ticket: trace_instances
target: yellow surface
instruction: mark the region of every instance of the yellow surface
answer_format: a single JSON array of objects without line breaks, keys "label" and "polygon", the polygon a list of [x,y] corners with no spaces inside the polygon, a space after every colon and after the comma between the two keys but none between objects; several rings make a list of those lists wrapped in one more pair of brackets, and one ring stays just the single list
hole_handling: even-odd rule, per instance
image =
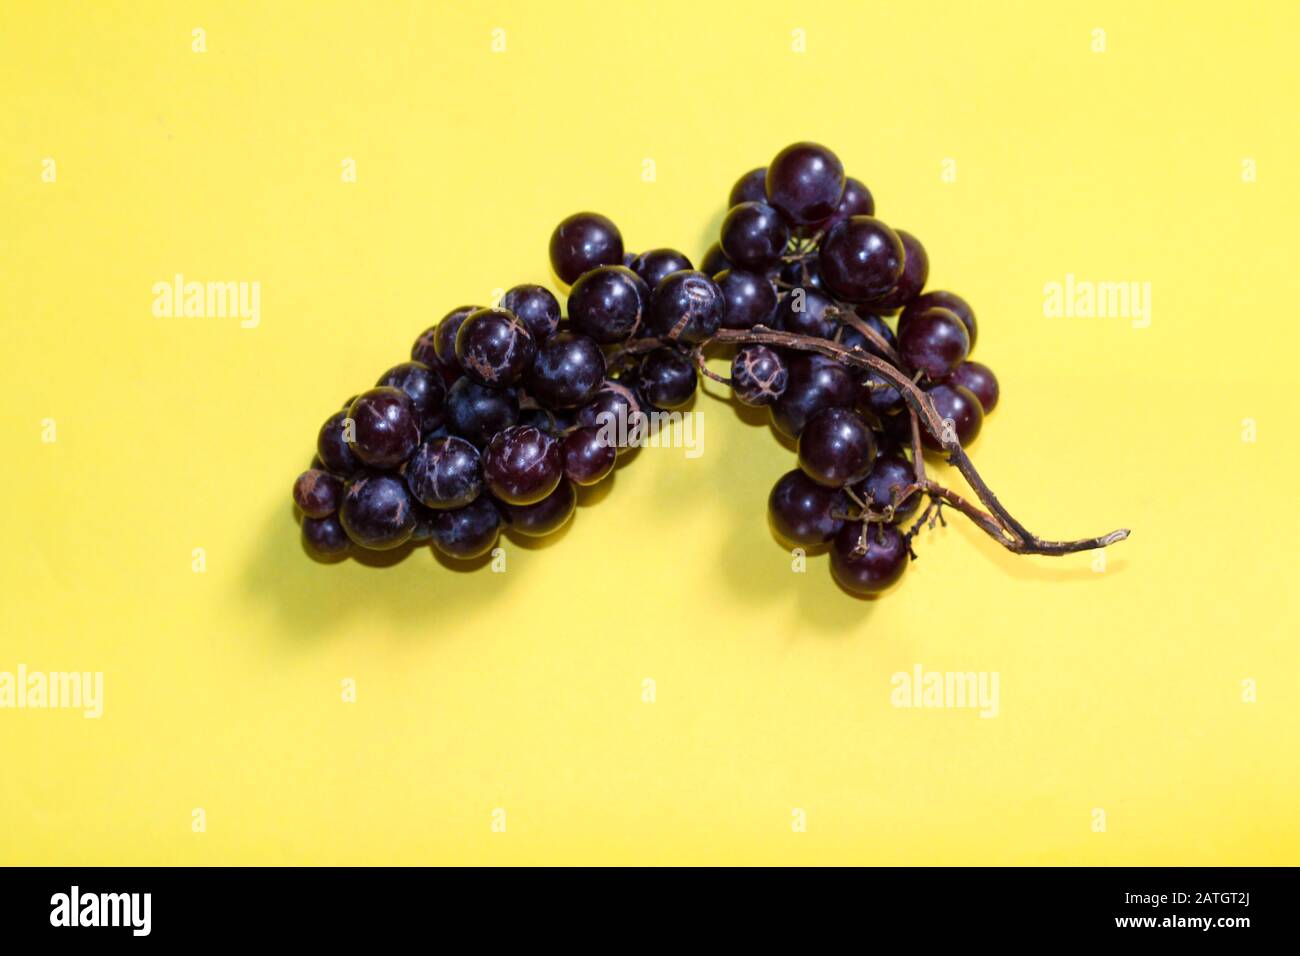
[{"label": "yellow surface", "polygon": [[[585,5],[434,3],[64,4],[27,1],[0,8],[0,242],[5,444],[0,667],[104,672],[104,717],[55,710],[0,710],[0,863],[1300,863],[1296,550],[1300,529],[1294,502],[1298,261],[1296,4],[1091,4],[1066,11],[1047,4]],[[615,218],[633,250],[667,244],[702,254],[734,178],[797,138],[824,140],[875,193],[880,216],[924,239],[933,283],[968,296],[982,321],[977,356],[999,372],[1004,396],[973,457],[1014,514],[1047,537],[1135,529],[1097,573],[1088,554],[1058,560],[1008,556],[958,518],[918,542],[921,559],[887,598],[864,604],[834,587],[821,556],[799,575],[765,526],[765,495],[793,455],[714,396],[705,398],[706,454],[645,449],[552,545],[506,545],[507,572],[454,573],[424,551],[395,567],[316,565],[301,552],[287,494],[325,415],[407,353],[413,337],[449,308],[524,280],[550,282],[546,238],[564,214],[591,207]],[[261,282],[261,321],[154,317],[152,285],[174,277]],[[1000,714],[891,706],[891,674],[923,669],[999,673]],[[1066,278],[1151,283],[1153,321],[1045,317],[1043,285]]]}]

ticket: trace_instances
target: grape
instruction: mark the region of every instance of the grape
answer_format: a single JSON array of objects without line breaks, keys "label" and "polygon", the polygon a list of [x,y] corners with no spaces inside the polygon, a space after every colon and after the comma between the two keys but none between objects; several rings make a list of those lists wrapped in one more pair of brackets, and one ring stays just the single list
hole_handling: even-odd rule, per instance
[{"label": "grape", "polygon": [[325,558],[337,558],[347,553],[351,543],[336,514],[319,518],[305,517],[302,524],[302,538],[305,545],[315,555]]},{"label": "grape", "polygon": [[786,389],[788,380],[788,371],[785,361],[775,349],[759,344],[741,347],[736,353],[732,360],[731,375],[733,393],[741,403],[752,406],[767,406],[776,401]]},{"label": "grape", "polygon": [[584,212],[569,216],[557,226],[550,240],[550,259],[554,271],[565,284],[571,284],[586,272],[602,265],[622,265],[624,252],[621,234],[612,221],[598,213]]},{"label": "grape", "polygon": [[477,558],[489,552],[497,543],[500,531],[501,517],[497,507],[488,496],[483,495],[461,508],[437,512],[433,517],[432,538],[434,546],[441,552],[450,557],[463,560]]},{"label": "grape", "polygon": [[454,367],[459,375],[460,367],[456,354],[456,341],[460,327],[470,315],[482,309],[482,306],[459,306],[443,317],[435,328],[434,344],[437,357],[447,366]]},{"label": "grape", "polygon": [[936,307],[946,309],[956,315],[966,327],[971,349],[975,346],[977,335],[977,325],[973,310],[966,301],[954,293],[943,291],[933,291],[923,293],[911,302],[903,311],[899,319],[899,333],[912,316]]},{"label": "grape", "polygon": [[800,287],[822,291],[825,287],[818,268],[818,260],[816,256],[812,256],[788,262],[784,264],[779,273],[780,281],[789,287]]},{"label": "grape", "polygon": [[999,384],[992,370],[985,365],[977,362],[966,361],[959,365],[945,380],[947,384],[965,387],[975,394],[985,415],[991,413],[997,405],[1000,393]]},{"label": "grape", "polygon": [[318,519],[323,518],[337,511],[344,491],[342,482],[339,478],[324,471],[313,468],[301,474],[294,483],[293,492],[294,501],[307,517]]},{"label": "grape", "polygon": [[699,270],[708,276],[713,276],[733,266],[722,251],[720,243],[716,242],[711,245],[702,258]]},{"label": "grape", "polygon": [[[968,388],[941,383],[927,390],[940,419],[945,422],[945,431],[950,421],[957,441],[964,448],[975,440],[982,426],[984,414],[978,398]],[[924,446],[938,452],[943,446],[926,430],[922,429],[921,436]]]},{"label": "grape", "polygon": [[846,177],[843,193],[834,213],[826,222],[822,224],[822,228],[828,230],[839,223],[855,216],[874,216],[875,207],[873,197],[868,188],[858,178]]},{"label": "grape", "polygon": [[[861,332],[851,325],[844,324],[840,333],[840,343],[849,348],[858,347],[880,358],[888,360],[888,356]],[[865,314],[857,313],[860,319],[875,331],[892,347],[896,348],[896,338],[894,332],[883,319],[873,314]]]},{"label": "grape", "polygon": [[[914,482],[915,476],[912,463],[898,452],[879,455],[867,476],[855,491],[878,511],[882,511],[897,501],[897,496]],[[912,493],[901,505],[897,505],[893,513],[895,523],[905,520],[918,509],[921,497],[920,493]]]},{"label": "grape", "polygon": [[828,487],[837,488],[863,479],[869,472],[876,456],[876,446],[869,426],[851,410],[843,408],[827,408],[811,417],[798,437],[798,459],[800,468],[813,480]]},{"label": "grape", "polygon": [[456,338],[456,356],[466,376],[482,385],[498,388],[515,384],[532,364],[536,353],[536,346],[526,326],[512,313],[503,309],[481,309],[468,316],[461,326]]},{"label": "grape", "polygon": [[553,491],[563,476],[563,463],[559,442],[552,436],[536,428],[525,426],[515,426],[499,433],[489,442],[482,459],[483,473],[488,487],[497,498],[509,505],[528,505],[539,501]]},{"label": "grape", "polygon": [[441,510],[463,507],[478,497],[483,488],[484,481],[478,451],[468,440],[454,436],[434,440],[420,445],[408,461],[404,475],[409,490],[420,503],[430,509]]},{"label": "grape", "polygon": [[642,360],[638,377],[638,382],[642,393],[650,404],[662,408],[673,408],[687,403],[695,393],[698,383],[698,374],[694,363],[689,357],[673,349],[659,348],[648,353]]},{"label": "grape", "polygon": [[788,362],[788,382],[784,392],[771,407],[771,417],[778,430],[789,437],[797,439],[809,419],[820,410],[836,406],[846,407],[852,404],[858,392],[858,387],[851,372],[838,362],[818,354],[800,353]]},{"label": "grape", "polygon": [[871,595],[881,592],[899,580],[906,568],[909,558],[908,544],[899,531],[893,526],[875,524],[866,530],[866,550],[859,553],[862,540],[862,522],[846,522],[835,536],[831,551],[831,570],[836,581],[848,591],[861,595]]},{"label": "grape", "polygon": [[816,223],[831,217],[842,197],[845,183],[843,166],[836,155],[825,147],[809,142],[800,142],[787,147],[778,154],[767,169],[765,189],[768,202],[777,208],[795,225]]},{"label": "grape", "polygon": [[864,372],[864,382],[860,396],[859,405],[869,409],[880,419],[906,412],[906,403],[901,391],[882,374],[873,369]]},{"label": "grape", "polygon": [[787,473],[778,480],[769,497],[769,517],[773,528],[784,541],[803,547],[815,547],[831,540],[844,524],[844,519],[835,517],[835,513],[843,513],[850,505],[842,490],[827,488],[816,483],[800,470],[796,469]]},{"label": "grape", "polygon": [[771,281],[765,275],[733,268],[721,271],[714,278],[723,294],[724,308],[721,327],[735,329],[750,329],[757,325],[771,326],[778,303],[778,294]]},{"label": "grape", "polygon": [[400,364],[390,369],[378,380],[377,385],[396,388],[404,393],[410,401],[422,435],[426,435],[438,427],[443,421],[447,387],[442,377],[425,364],[414,361]]},{"label": "grape", "polygon": [[901,328],[898,343],[899,355],[908,366],[936,380],[946,377],[965,359],[969,350],[969,338],[965,327],[957,316],[945,309],[932,308],[912,316]]},{"label": "grape", "polygon": [[574,330],[590,337],[602,345],[614,344],[628,339],[639,329],[650,294],[647,284],[633,271],[622,266],[603,266],[583,274],[573,285],[568,300],[569,321]]},{"label": "grape", "polygon": [[426,365],[439,375],[443,382],[445,388],[449,388],[462,374],[461,369],[454,359],[448,364],[438,357],[436,349],[437,326],[435,325],[424,331],[412,346],[411,355],[412,361]]},{"label": "grape", "polygon": [[827,339],[834,339],[840,324],[835,317],[839,309],[830,297],[818,289],[797,287],[782,297],[777,307],[774,320],[777,328],[791,333]]},{"label": "grape", "polygon": [[403,482],[392,475],[380,473],[364,473],[349,481],[339,512],[340,521],[349,538],[356,544],[371,550],[387,550],[400,546],[408,540],[414,530],[415,514],[413,503]]},{"label": "grape", "polygon": [[721,290],[710,277],[700,272],[685,270],[671,274],[661,281],[652,294],[650,316],[652,329],[657,335],[668,337],[675,335],[687,343],[697,343],[713,335],[720,326],[725,303]]},{"label": "grape", "polygon": [[557,531],[572,517],[576,508],[576,493],[572,484],[562,478],[554,490],[547,496],[534,504],[521,506],[507,505],[506,510],[511,522],[511,528],[518,533],[532,537],[542,537]]},{"label": "grape", "polygon": [[691,260],[675,249],[663,248],[648,251],[636,256],[629,266],[642,280],[651,292],[662,279],[673,272],[694,269]]},{"label": "grape", "polygon": [[353,424],[353,433],[349,444],[355,456],[367,465],[380,468],[395,467],[406,460],[419,442],[420,436],[418,420],[410,400],[405,393],[395,388],[383,386],[374,388],[357,396],[347,413]]},{"label": "grape", "polygon": [[906,231],[896,230],[904,250],[904,265],[902,274],[892,290],[884,296],[872,303],[872,308],[884,313],[893,313],[906,306],[918,297],[928,278],[929,267],[928,256],[924,248],[916,238]]},{"label": "grape", "polygon": [[522,284],[514,287],[507,291],[501,301],[501,308],[513,313],[524,323],[536,344],[540,345],[557,329],[561,316],[560,306],[555,296],[545,287],[534,284]]},{"label": "grape", "polygon": [[478,447],[482,447],[498,432],[515,424],[519,415],[518,401],[514,391],[493,389],[480,385],[468,378],[462,378],[450,390],[447,402],[447,423],[452,432],[465,438]]},{"label": "grape", "polygon": [[637,444],[646,427],[646,421],[641,402],[633,389],[623,382],[607,379],[603,383],[591,401],[579,410],[577,420],[580,427],[596,427],[608,441],[615,446],[617,454],[621,455]]},{"label": "grape", "polygon": [[775,208],[764,202],[746,202],[731,208],[722,224],[720,241],[723,252],[735,266],[755,271],[760,271],[779,262],[790,236],[789,228]]},{"label": "grape", "polygon": [[828,232],[822,243],[819,255],[819,266],[823,282],[836,297],[853,302],[868,302],[881,298],[895,287],[903,272],[905,251],[901,241],[895,232],[878,219],[858,215],[838,224]]},{"label": "grape", "polygon": [[345,408],[335,413],[324,423],[319,431],[317,445],[317,454],[325,468],[333,474],[346,477],[351,475],[361,468],[361,463],[345,439],[345,424],[348,420],[348,410]]},{"label": "grape", "polygon": [[767,167],[759,167],[748,172],[736,181],[729,195],[728,205],[729,209],[745,202],[758,201],[766,202],[766,183]]},{"label": "grape", "polygon": [[572,410],[541,408],[530,408],[521,411],[517,424],[535,427],[554,435],[561,435],[574,425],[575,418]]},{"label": "grape", "polygon": [[413,502],[416,517],[414,527],[408,542],[414,544],[422,543],[432,540],[434,518],[437,512],[427,508],[417,502]]},{"label": "grape", "polygon": [[559,332],[550,338],[539,350],[528,380],[529,393],[540,403],[549,408],[572,408],[588,402],[605,379],[605,358],[598,344],[589,336],[568,332]]},{"label": "grape", "polygon": [[618,455],[614,445],[606,442],[600,427],[594,426],[577,427],[566,436],[561,444],[565,475],[571,482],[586,486],[596,484],[612,473]]}]

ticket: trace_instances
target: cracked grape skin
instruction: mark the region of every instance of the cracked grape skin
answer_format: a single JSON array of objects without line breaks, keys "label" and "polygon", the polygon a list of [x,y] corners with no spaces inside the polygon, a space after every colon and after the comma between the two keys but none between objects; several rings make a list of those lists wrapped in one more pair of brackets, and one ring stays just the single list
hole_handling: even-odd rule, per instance
[{"label": "cracked grape skin", "polygon": [[381,473],[361,475],[349,482],[339,513],[339,519],[349,538],[358,545],[373,550],[387,550],[398,547],[409,539],[415,527],[416,516],[414,506],[405,484],[393,475]]}]

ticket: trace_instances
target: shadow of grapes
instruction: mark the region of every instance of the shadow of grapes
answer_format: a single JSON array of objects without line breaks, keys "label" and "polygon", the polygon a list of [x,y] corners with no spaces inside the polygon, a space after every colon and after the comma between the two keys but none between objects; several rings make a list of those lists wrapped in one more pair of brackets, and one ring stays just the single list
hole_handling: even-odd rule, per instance
[{"label": "shadow of grapes", "polygon": [[[275,616],[276,632],[298,646],[348,634],[351,624],[378,619],[406,625],[426,621],[426,630],[403,627],[408,634],[435,636],[453,621],[458,629],[468,627],[479,609],[499,600],[504,589],[511,586],[521,572],[507,561],[508,573],[493,573],[491,554],[471,561],[458,561],[444,556],[427,543],[407,544],[387,552],[354,551],[342,559],[322,560],[309,553],[302,543],[299,523],[291,504],[273,509],[257,537],[255,549],[239,580],[239,599],[268,607]],[[502,546],[508,548],[516,545],[503,537]]]}]

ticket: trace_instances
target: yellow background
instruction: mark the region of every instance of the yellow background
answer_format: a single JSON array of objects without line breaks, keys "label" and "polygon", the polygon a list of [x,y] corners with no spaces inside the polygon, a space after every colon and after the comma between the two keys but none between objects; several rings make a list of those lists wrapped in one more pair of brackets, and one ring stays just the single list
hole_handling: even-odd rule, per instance
[{"label": "yellow background", "polygon": [[[0,669],[103,670],[106,714],[0,710],[0,863],[1300,863],[1295,463],[1298,270],[1296,4],[884,4],[36,3],[0,7],[0,243],[6,483],[2,506]],[[507,545],[507,572],[456,573],[422,550],[395,567],[314,564],[301,550],[288,496],[326,414],[406,355],[414,336],[452,307],[522,281],[550,282],[546,239],[564,214],[591,207],[614,217],[632,250],[670,244],[698,257],[716,231],[732,180],[800,137],[825,141],[876,194],[878,215],[927,244],[933,287],[959,290],[981,319],[977,357],[999,373],[1004,398],[973,450],[978,467],[1016,516],[1049,538],[1134,529],[1095,572],[1090,554],[1056,559],[1009,556],[959,518],[919,540],[920,561],[884,600],[859,602],[832,585],[822,556],[799,575],[765,526],[765,495],[793,455],[714,396],[704,398],[706,454],[646,449],[548,546]],[[891,707],[890,675],[924,668],[999,672],[1000,716]],[[260,281],[262,322],[152,317],[152,284],[180,272],[190,279]],[[1044,318],[1043,285],[1065,278],[1152,283],[1153,321]],[[342,679],[356,679],[358,702],[341,703]]]}]

